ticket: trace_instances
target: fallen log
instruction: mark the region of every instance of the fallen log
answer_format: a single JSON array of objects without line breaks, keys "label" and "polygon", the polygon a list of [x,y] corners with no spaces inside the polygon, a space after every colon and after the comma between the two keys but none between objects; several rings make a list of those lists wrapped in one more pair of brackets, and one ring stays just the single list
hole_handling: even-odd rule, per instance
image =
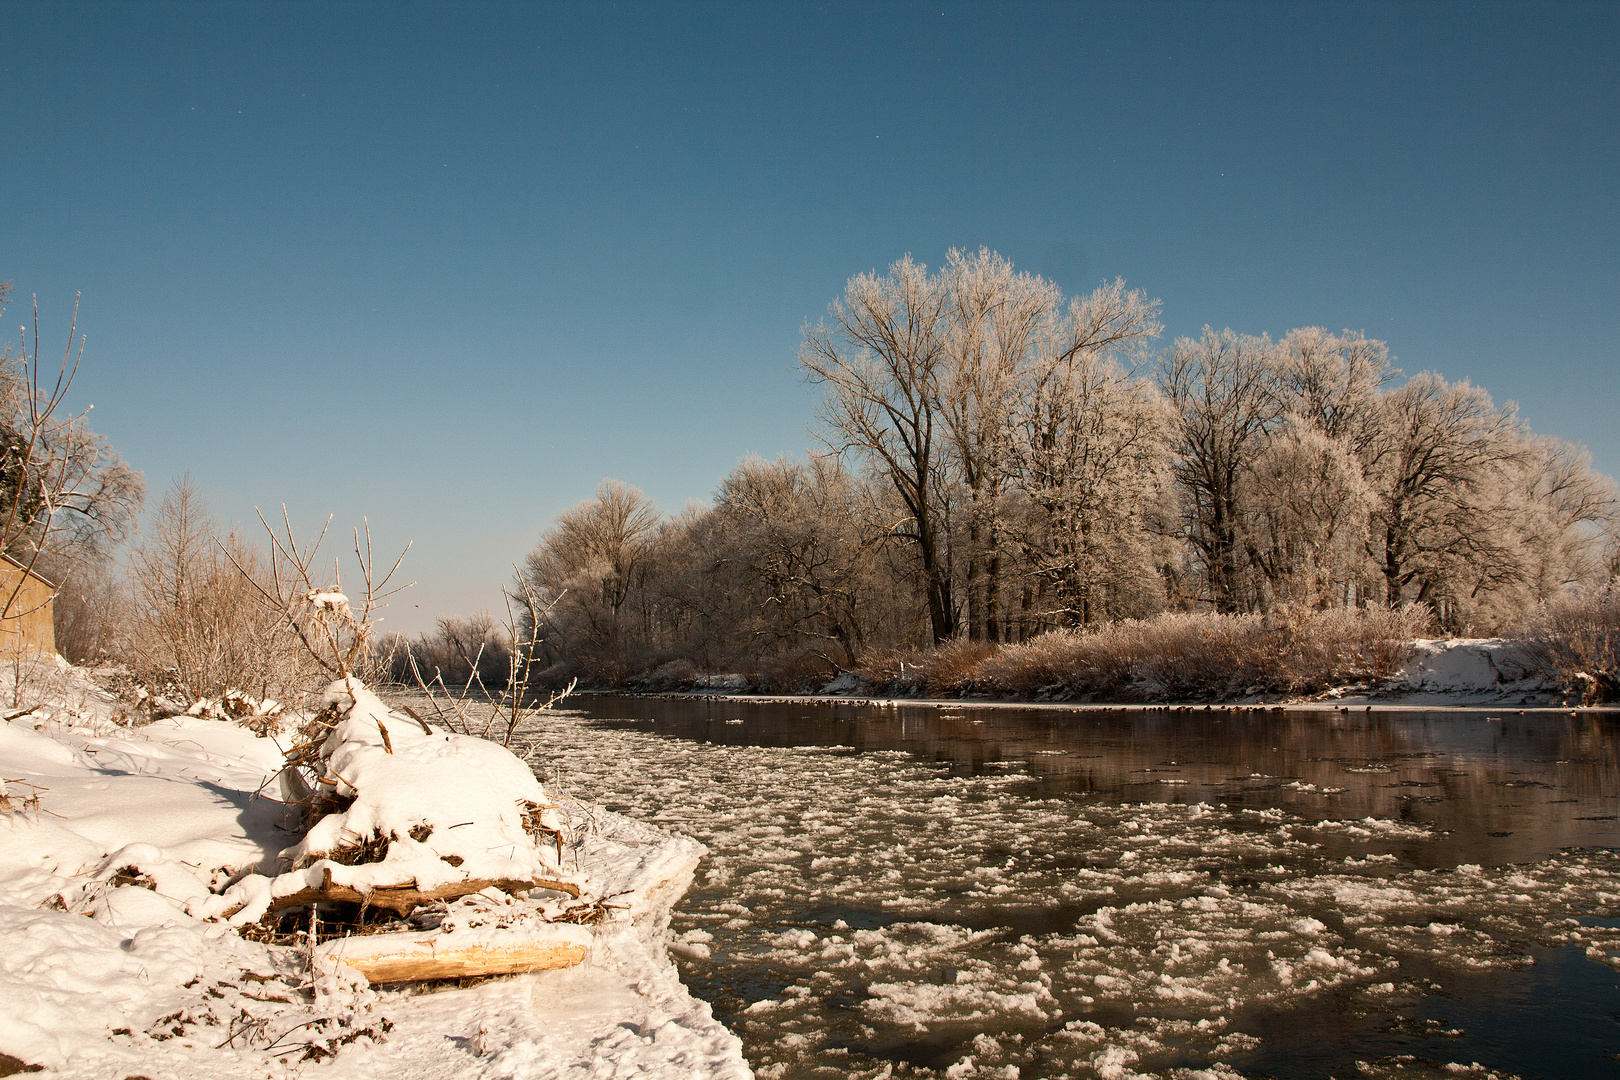
[{"label": "fallen log", "polygon": [[501,947],[482,947],[443,952],[431,955],[401,954],[346,958],[339,962],[358,970],[372,984],[428,981],[442,979],[526,973],[564,968],[579,964],[588,952],[584,945],[532,943],[524,945]]},{"label": "fallen log", "polygon": [[427,933],[390,933],[343,938],[325,943],[317,949],[321,959],[356,969],[372,983],[392,983],[524,973],[565,968],[579,964],[586,956],[591,939],[589,931],[579,927],[549,924],[526,932],[508,930],[493,938]]},{"label": "fallen log", "polygon": [[308,888],[271,900],[268,911],[274,912],[315,903],[334,902],[356,903],[367,907],[388,910],[403,917],[418,907],[435,901],[455,899],[493,887],[509,893],[537,888],[545,888],[564,893],[576,899],[580,896],[579,887],[570,883],[543,879],[525,880],[485,880],[481,879],[456,882],[428,890],[420,890],[413,887],[374,888],[365,892],[341,885],[327,884],[319,888]]}]

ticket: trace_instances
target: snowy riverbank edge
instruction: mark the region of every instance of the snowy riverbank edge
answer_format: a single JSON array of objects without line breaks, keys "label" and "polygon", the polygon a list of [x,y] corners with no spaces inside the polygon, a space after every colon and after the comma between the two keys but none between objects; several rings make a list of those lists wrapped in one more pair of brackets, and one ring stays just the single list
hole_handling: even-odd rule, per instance
[{"label": "snowy riverbank edge", "polygon": [[1284,707],[1302,709],[1338,710],[1352,706],[1383,710],[1482,709],[1511,707],[1528,711],[1620,712],[1620,705],[1578,706],[1566,703],[1574,689],[1545,674],[1521,642],[1507,639],[1421,639],[1410,642],[1410,655],[1398,675],[1376,686],[1345,686],[1310,695],[1246,694],[1216,700],[1159,695],[1146,688],[1141,699],[1126,701],[1003,696],[968,694],[954,698],[879,693],[852,671],[833,679],[816,694],[747,693],[745,675],[704,675],[697,690],[632,693],[639,697],[722,700],[761,704],[777,702],[812,702],[890,707],[975,708],[1083,710],[1101,708],[1147,711],[1182,708]]},{"label": "snowy riverbank edge", "polygon": [[[588,957],[577,967],[426,990],[371,989],[343,968],[322,970],[304,951],[247,941],[222,924],[192,918],[163,868],[191,881],[271,860],[291,839],[276,830],[281,807],[260,793],[281,765],[281,746],[230,722],[179,717],[136,728],[116,726],[117,704],[81,670],[59,672],[39,708],[0,722],[0,768],[7,802],[0,810],[0,1032],[0,1067],[40,1066],[40,1077],[142,1077],[162,1078],[332,1076],[424,1080],[617,1076],[750,1078],[739,1041],[683,985],[666,952],[670,914],[686,891],[705,849],[691,840],[592,806],[576,813],[580,842],[565,855],[586,873],[593,891],[625,907],[593,931]],[[472,897],[498,918],[500,897]]]}]

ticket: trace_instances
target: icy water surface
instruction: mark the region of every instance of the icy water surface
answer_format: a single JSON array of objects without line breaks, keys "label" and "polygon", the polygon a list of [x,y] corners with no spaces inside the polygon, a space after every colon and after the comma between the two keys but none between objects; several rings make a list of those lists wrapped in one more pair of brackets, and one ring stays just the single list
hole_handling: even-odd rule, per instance
[{"label": "icy water surface", "polygon": [[565,792],[697,837],[712,850],[676,919],[674,951],[684,979],[742,1039],[761,1077],[1085,1077],[1620,1076],[1620,856],[1620,719],[1598,714],[946,709],[710,700],[590,697],[524,731],[544,775]]}]

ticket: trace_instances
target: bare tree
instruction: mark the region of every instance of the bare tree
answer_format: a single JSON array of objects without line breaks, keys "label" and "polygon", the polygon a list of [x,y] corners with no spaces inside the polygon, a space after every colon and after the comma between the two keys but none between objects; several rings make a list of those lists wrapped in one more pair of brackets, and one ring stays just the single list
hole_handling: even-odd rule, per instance
[{"label": "bare tree", "polygon": [[829,306],[830,323],[805,328],[799,357],[802,368],[826,390],[820,410],[829,447],[836,453],[853,451],[871,460],[895,491],[907,517],[892,524],[889,533],[912,544],[926,595],[933,640],[945,641],[955,633],[957,621],[949,540],[950,501],[946,437],[939,403],[947,359],[949,289],[922,264],[908,256],[891,265],[887,274],[864,273],[850,279],[843,298]]},{"label": "bare tree", "polygon": [[883,580],[874,537],[861,517],[858,484],[832,455],[819,455],[806,461],[746,459],[721,483],[714,514],[727,543],[727,561],[741,571],[746,581],[737,592],[746,597],[747,624],[759,645],[832,651],[826,662],[833,668],[851,669],[867,643],[881,631],[887,607],[880,594],[894,591],[894,584]]},{"label": "bare tree", "polygon": [[223,535],[190,476],[179,478],[159,503],[149,523],[147,539],[130,557],[133,628],[126,655],[136,673],[151,685],[170,683],[190,702],[223,697],[233,691],[283,699],[308,689],[314,667],[278,610],[264,606],[259,594],[273,588],[264,554],[234,530]]},{"label": "bare tree", "polygon": [[[78,332],[76,300],[66,347],[53,375],[47,368],[40,353],[38,306],[35,300],[31,335],[23,327],[19,351],[0,354],[0,550],[30,571],[47,572],[60,581],[79,561],[98,563],[128,534],[145,495],[141,478],[86,424],[88,411],[74,415],[66,411],[66,400],[81,362],[85,341]],[[18,574],[10,588],[0,589],[0,620],[28,614],[19,608],[23,578]],[[8,282],[0,290],[0,308],[11,295]]]},{"label": "bare tree", "polygon": [[1267,445],[1268,436],[1282,415],[1281,374],[1275,347],[1266,335],[1255,337],[1206,327],[1201,340],[1178,339],[1162,363],[1159,383],[1176,416],[1174,475],[1183,500],[1187,540],[1205,576],[1210,601],[1220,613],[1236,613],[1252,601],[1244,587],[1245,560],[1241,540],[1241,497],[1245,477]]},{"label": "bare tree", "polygon": [[107,562],[85,560],[68,567],[65,575],[57,576],[47,571],[48,579],[60,582],[53,606],[55,642],[58,653],[73,664],[90,665],[119,655],[127,643],[127,634],[134,621],[129,593],[123,578]]}]

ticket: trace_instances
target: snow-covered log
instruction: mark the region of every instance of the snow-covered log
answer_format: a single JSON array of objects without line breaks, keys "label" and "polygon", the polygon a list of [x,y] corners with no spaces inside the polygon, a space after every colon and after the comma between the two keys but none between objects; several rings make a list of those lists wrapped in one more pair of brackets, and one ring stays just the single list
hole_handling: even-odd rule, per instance
[{"label": "snow-covered log", "polygon": [[557,822],[544,789],[527,765],[503,747],[482,739],[442,731],[392,711],[356,678],[348,677],[330,684],[323,699],[323,714],[333,722],[324,740],[303,760],[315,777],[310,784],[293,765],[283,773],[283,787],[291,802],[302,804],[310,823],[303,839],[280,854],[285,870],[273,876],[252,874],[193,910],[202,917],[223,917],[239,927],[270,912],[321,901],[347,901],[407,914],[417,906],[497,886],[508,892],[545,889],[578,897],[580,885],[560,868],[556,846],[536,838],[555,834]]}]

